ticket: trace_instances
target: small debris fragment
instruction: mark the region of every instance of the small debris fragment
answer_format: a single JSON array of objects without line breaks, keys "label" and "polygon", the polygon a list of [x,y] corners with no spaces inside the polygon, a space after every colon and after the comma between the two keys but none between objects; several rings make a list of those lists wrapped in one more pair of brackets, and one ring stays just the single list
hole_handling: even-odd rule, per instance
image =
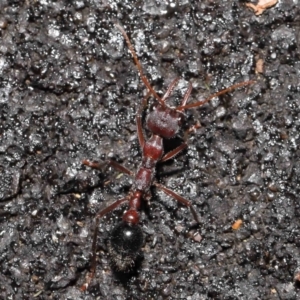
[{"label": "small debris fragment", "polygon": [[202,237],[198,231],[194,233],[193,236],[193,240],[196,242],[200,243],[202,241]]},{"label": "small debris fragment", "polygon": [[234,230],[238,230],[241,226],[243,223],[244,222],[240,219],[236,220],[232,226],[233,231]]},{"label": "small debris fragment", "polygon": [[256,15],[260,15],[267,9],[277,4],[278,0],[259,0],[257,4],[256,5],[251,3],[246,3],[246,6],[250,8],[254,11]]},{"label": "small debris fragment", "polygon": [[264,62],[263,59],[258,59],[256,62],[255,72],[256,74],[263,73],[264,66]]},{"label": "small debris fragment", "polygon": [[300,269],[297,269],[294,273],[294,279],[295,283],[299,283],[300,281]]},{"label": "small debris fragment", "polygon": [[5,19],[0,19],[0,29],[6,29],[8,24],[7,20]]},{"label": "small debris fragment", "polygon": [[183,231],[184,227],[180,225],[176,225],[178,226],[175,226],[175,230],[179,233]]}]

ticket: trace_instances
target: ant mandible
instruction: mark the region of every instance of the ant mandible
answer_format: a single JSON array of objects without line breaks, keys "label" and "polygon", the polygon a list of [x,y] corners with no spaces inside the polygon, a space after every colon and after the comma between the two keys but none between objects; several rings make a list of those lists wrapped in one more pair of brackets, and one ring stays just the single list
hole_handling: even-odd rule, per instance
[{"label": "ant mandible", "polygon": [[[236,84],[213,94],[206,99],[190,104],[186,104],[192,91],[192,86],[190,83],[179,106],[172,108],[166,105],[166,101],[174,89],[179,80],[178,78],[172,81],[162,99],[155,91],[144,74],[136,53],[124,29],[118,24],[115,25],[121,32],[133,57],[141,78],[148,90],[147,94],[142,101],[145,106],[150,95],[154,96],[158,103],[154,107],[146,118],[146,128],[151,134],[150,139],[144,136],[142,125],[142,109],[139,110],[136,116],[137,133],[140,146],[142,150],[142,161],[136,173],[136,174],[112,160],[107,161],[106,164],[121,172],[134,177],[134,183],[128,195],[125,197],[116,201],[107,207],[98,212],[95,218],[95,229],[93,237],[91,267],[90,271],[87,275],[85,284],[81,288],[83,291],[87,289],[95,274],[96,268],[96,257],[97,235],[99,223],[101,218],[118,207],[126,203],[128,204],[128,208],[123,215],[122,220],[111,232],[109,244],[109,250],[114,267],[119,271],[124,272],[129,270],[134,266],[135,262],[143,243],[143,234],[139,224],[139,212],[143,198],[149,197],[150,187],[154,186],[173,198],[183,205],[190,208],[192,214],[196,222],[200,223],[196,211],[191,202],[164,186],[155,181],[154,176],[157,163],[167,161],[173,158],[187,147],[186,141],[170,152],[164,154],[163,139],[170,139],[175,137],[180,130],[184,115],[183,114],[184,110],[201,106],[214,98],[229,92],[235,89],[252,84],[255,81],[247,81]],[[104,164],[83,160],[83,164],[90,167],[102,170]]]}]

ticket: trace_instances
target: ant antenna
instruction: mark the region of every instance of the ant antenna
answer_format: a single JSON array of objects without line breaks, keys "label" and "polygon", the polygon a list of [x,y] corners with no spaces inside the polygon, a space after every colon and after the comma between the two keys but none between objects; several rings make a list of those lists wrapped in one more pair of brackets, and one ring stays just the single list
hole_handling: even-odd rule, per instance
[{"label": "ant antenna", "polygon": [[165,104],[164,102],[159,95],[158,95],[149,82],[147,78],[144,74],[142,68],[142,67],[137,57],[137,55],[132,44],[131,43],[129,38],[127,34],[123,28],[117,23],[115,25],[121,32],[124,37],[132,56],[140,74],[140,76],[145,85],[148,89],[163,107]]},{"label": "ant antenna", "polygon": [[[211,95],[207,98],[203,100],[193,103],[188,104],[186,105],[184,104],[176,108],[176,110],[182,111],[183,110],[197,107],[201,106],[209,101],[214,98],[229,92],[240,87],[246,86],[252,84],[256,82],[257,81],[251,80],[249,81],[247,81],[236,84],[229,87],[213,94]],[[186,96],[184,99],[188,100],[187,99]]]}]

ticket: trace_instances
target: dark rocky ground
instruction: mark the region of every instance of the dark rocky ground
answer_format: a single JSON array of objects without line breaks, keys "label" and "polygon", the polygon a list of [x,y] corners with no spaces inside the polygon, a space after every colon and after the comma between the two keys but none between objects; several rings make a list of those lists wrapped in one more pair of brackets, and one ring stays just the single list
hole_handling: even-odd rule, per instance
[{"label": "dark rocky ground", "polygon": [[[0,5],[0,175],[0,259],[0,299],[275,299],[300,299],[299,280],[300,276],[299,199],[300,81],[299,29],[300,9],[296,1],[284,0],[258,17],[240,1],[114,1],[89,0],[67,1],[23,1],[1,0]],[[106,245],[110,231],[119,222],[123,209],[114,212],[101,221],[99,240],[99,260],[95,279],[87,293],[79,291],[89,267],[93,217],[99,209],[114,200],[127,194],[133,179],[112,170],[101,172],[84,167],[80,162],[85,158],[103,160],[110,157],[134,171],[142,160],[136,134],[135,116],[146,90],[141,81],[123,38],[113,24],[120,22],[131,37],[149,80],[161,95],[176,76],[182,78],[172,103],[178,101],[190,81],[195,86],[190,101],[195,101],[234,83],[255,78],[257,83],[214,100],[201,108],[188,110],[186,114],[186,128],[200,121],[202,127],[189,137],[189,149],[175,159],[158,167],[157,177],[159,181],[193,202],[202,220],[201,226],[191,229],[192,219],[189,211],[162,193],[154,190],[150,208],[143,210],[141,223],[145,238],[142,261],[132,274],[122,276],[111,271]],[[166,149],[173,149],[181,140],[183,133],[177,139],[166,143]],[[260,59],[265,63],[262,73],[254,72]],[[238,230],[233,230],[231,226],[239,219],[244,222]]]}]

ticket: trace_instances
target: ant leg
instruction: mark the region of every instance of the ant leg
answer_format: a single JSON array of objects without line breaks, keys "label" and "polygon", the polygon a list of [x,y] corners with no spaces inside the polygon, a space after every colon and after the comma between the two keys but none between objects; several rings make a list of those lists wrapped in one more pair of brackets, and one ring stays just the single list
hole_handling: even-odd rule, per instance
[{"label": "ant leg", "polygon": [[[187,147],[187,144],[185,142],[173,150],[169,152],[162,157],[161,162],[164,162],[174,157],[182,151]],[[184,95],[181,106],[185,105],[191,93],[192,89],[192,85],[190,83],[189,86]],[[168,91],[170,94],[169,90],[171,90],[172,91],[175,85],[178,81],[178,78],[177,80],[175,79],[171,84],[168,90],[163,98],[163,100],[167,97],[169,96]],[[200,125],[195,125],[186,131],[184,140],[187,140],[187,135],[195,129],[200,127],[198,126]]]},{"label": "ant leg", "polygon": [[144,74],[142,68],[142,67],[137,57],[137,55],[132,44],[131,43],[129,38],[127,34],[123,28],[118,24],[115,24],[115,25],[121,32],[124,37],[128,47],[130,51],[138,70],[140,74],[140,76],[143,82],[148,89],[161,105],[165,106],[164,102],[152,87],[147,78]]},{"label": "ant leg", "polygon": [[132,171],[129,170],[125,167],[112,160],[109,160],[103,163],[95,162],[87,160],[83,160],[82,163],[84,165],[88,166],[92,168],[99,169],[97,170],[103,171],[103,168],[109,165],[110,166],[111,166],[115,169],[121,172],[129,175],[132,176],[134,175]]},{"label": "ant leg", "polygon": [[165,154],[160,161],[160,162],[164,162],[175,157],[178,154],[186,148],[187,148],[187,144],[185,143],[182,144],[173,150]]},{"label": "ant leg", "polygon": [[109,162],[108,160],[108,165],[112,166],[114,169],[118,170],[123,173],[127,174],[131,176],[134,176],[133,172],[128,169],[125,167],[119,164],[112,160],[110,160]]},{"label": "ant leg", "polygon": [[[186,142],[185,142],[173,150],[165,154],[160,161],[160,162],[164,162],[168,160],[173,158],[186,148],[188,146]],[[184,140],[186,141],[188,137],[188,136],[191,132],[196,130],[197,129],[201,127],[200,124],[196,124],[192,126],[184,133]]]},{"label": "ant leg", "polygon": [[95,228],[93,238],[92,247],[92,251],[91,266],[90,271],[86,276],[86,280],[84,284],[80,287],[81,291],[83,291],[87,290],[87,289],[95,275],[96,267],[96,259],[97,255],[96,254],[97,242],[98,228],[100,221],[101,218],[108,213],[112,211],[125,202],[128,201],[128,197],[124,198],[116,201],[107,207],[102,210],[96,215],[95,220],[96,218],[95,224]]},{"label": "ant leg", "polygon": [[[187,145],[185,142],[173,150],[169,152],[162,157],[161,162],[164,162],[174,157],[187,147]],[[181,106],[185,105],[187,101],[190,96],[192,90],[192,86],[190,83],[189,86],[185,93],[182,101]],[[175,84],[177,83],[179,79],[175,79],[171,84],[168,89],[166,93],[163,98],[164,101],[169,95],[174,88]],[[185,135],[184,141],[185,140],[187,139],[187,134],[194,130],[194,128],[197,128],[197,125],[193,125],[191,129],[189,129]],[[179,108],[175,109],[178,110],[178,109]]]},{"label": "ant leg", "polygon": [[172,197],[180,203],[190,208],[192,214],[195,221],[199,224],[201,223],[200,219],[195,209],[189,200],[186,199],[169,189],[162,185],[156,182],[155,181],[154,185],[168,195]]},{"label": "ant leg", "polygon": [[198,120],[197,123],[194,125],[193,125],[188,129],[184,132],[184,140],[186,141],[188,139],[188,135],[193,132],[194,132],[198,129],[201,128],[201,125]]},{"label": "ant leg", "polygon": [[247,81],[236,84],[229,87],[213,94],[207,98],[203,100],[193,103],[185,105],[185,104],[182,105],[176,108],[177,110],[181,111],[186,109],[193,108],[201,106],[209,101],[214,98],[229,92],[240,87],[246,86],[252,84],[256,82],[257,81],[251,80],[249,81]]}]

